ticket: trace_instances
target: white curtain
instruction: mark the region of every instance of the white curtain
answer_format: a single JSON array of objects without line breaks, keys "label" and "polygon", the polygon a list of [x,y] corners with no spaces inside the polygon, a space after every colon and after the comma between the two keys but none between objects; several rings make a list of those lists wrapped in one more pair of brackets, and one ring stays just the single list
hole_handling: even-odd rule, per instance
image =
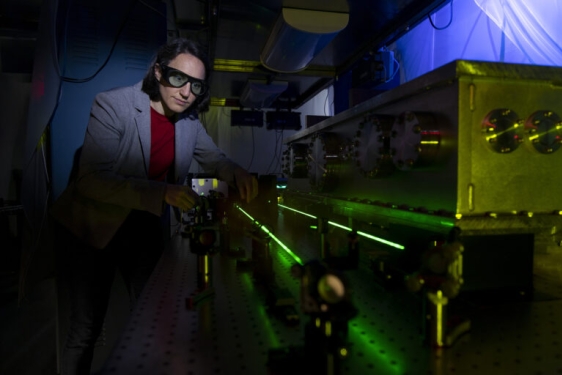
[{"label": "white curtain", "polygon": [[558,0],[474,0],[483,11],[505,34],[521,51],[532,64],[541,65],[553,65],[558,66],[562,65],[562,34],[560,27],[562,12],[562,2]]},{"label": "white curtain", "polygon": [[432,22],[427,18],[387,48],[393,50],[400,64],[401,84],[457,59],[540,65],[562,66],[562,32],[558,31],[562,15],[562,0],[452,0],[436,12],[430,15]]}]

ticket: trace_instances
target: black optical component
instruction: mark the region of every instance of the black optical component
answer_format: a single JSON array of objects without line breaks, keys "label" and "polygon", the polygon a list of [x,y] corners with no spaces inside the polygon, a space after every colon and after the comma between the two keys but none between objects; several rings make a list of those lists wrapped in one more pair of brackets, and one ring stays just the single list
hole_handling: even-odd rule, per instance
[{"label": "black optical component", "polygon": [[192,77],[181,71],[167,66],[163,64],[159,64],[164,78],[167,83],[174,87],[179,88],[184,86],[188,83],[191,83],[190,88],[192,93],[197,96],[203,95],[206,91],[207,87],[206,83],[202,80]]}]

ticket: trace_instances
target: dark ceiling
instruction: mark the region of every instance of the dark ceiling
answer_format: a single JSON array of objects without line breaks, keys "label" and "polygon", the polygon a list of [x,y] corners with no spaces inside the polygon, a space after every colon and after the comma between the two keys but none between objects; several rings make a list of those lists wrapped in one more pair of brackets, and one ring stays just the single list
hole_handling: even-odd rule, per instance
[{"label": "dark ceiling", "polygon": [[[214,98],[223,99],[222,105],[240,106],[238,100],[248,79],[269,82],[276,80],[289,82],[288,88],[271,107],[286,106],[290,108],[297,108],[333,82],[336,77],[349,71],[359,59],[371,51],[375,51],[400,36],[450,0],[348,0],[343,6],[348,8],[349,21],[346,27],[314,58],[306,69],[297,73],[278,73],[261,66],[260,53],[277,18],[283,7],[342,12],[342,6],[336,0],[167,0],[169,17],[175,18],[175,22],[167,22],[170,29],[174,23],[177,28],[168,32],[197,38],[208,45],[214,64],[211,92]],[[30,73],[42,0],[2,0],[0,7],[0,45],[2,72]],[[145,5],[156,2],[153,0],[138,0]]]}]

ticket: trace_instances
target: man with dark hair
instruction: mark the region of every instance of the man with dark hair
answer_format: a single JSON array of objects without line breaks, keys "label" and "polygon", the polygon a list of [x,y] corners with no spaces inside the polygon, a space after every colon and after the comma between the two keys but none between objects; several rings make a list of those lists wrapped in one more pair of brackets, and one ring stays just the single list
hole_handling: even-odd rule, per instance
[{"label": "man with dark hair", "polygon": [[258,194],[257,180],[245,170],[224,155],[208,135],[198,119],[198,114],[208,110],[209,100],[208,80],[209,63],[202,47],[189,40],[178,37],[160,48],[143,81],[133,86],[114,89],[97,95],[94,101],[79,161],[78,173],[53,206],[52,214],[58,224],[57,236],[61,254],[59,266],[63,278],[69,287],[71,307],[70,327],[63,351],[62,362],[62,375],[89,374],[95,343],[101,331],[115,271],[119,269],[128,289],[132,305],[136,302],[162,252],[164,242],[161,217],[167,210],[167,205],[186,211],[194,207],[200,199],[185,182],[193,158],[207,171],[237,188],[241,198],[249,202]]}]

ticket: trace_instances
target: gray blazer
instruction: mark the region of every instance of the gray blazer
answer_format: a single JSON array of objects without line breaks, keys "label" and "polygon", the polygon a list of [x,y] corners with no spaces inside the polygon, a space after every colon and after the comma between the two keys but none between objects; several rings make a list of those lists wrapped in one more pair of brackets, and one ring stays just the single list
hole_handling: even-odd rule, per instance
[{"label": "gray blazer", "polygon": [[[51,209],[51,213],[55,219],[88,244],[97,248],[104,248],[109,242],[132,209],[147,211],[160,216],[165,209],[164,196],[166,182],[148,180],[151,141],[150,102],[148,95],[141,91],[142,81],[133,86],[114,89],[97,95],[92,107],[79,163],[78,175],[56,201]],[[187,113],[178,116],[175,126],[175,156],[174,175],[177,183],[183,183],[188,173],[193,158],[200,163],[206,173],[210,173],[230,184],[234,182],[234,170],[240,167],[228,158],[215,144],[209,136],[198,119]]]}]

